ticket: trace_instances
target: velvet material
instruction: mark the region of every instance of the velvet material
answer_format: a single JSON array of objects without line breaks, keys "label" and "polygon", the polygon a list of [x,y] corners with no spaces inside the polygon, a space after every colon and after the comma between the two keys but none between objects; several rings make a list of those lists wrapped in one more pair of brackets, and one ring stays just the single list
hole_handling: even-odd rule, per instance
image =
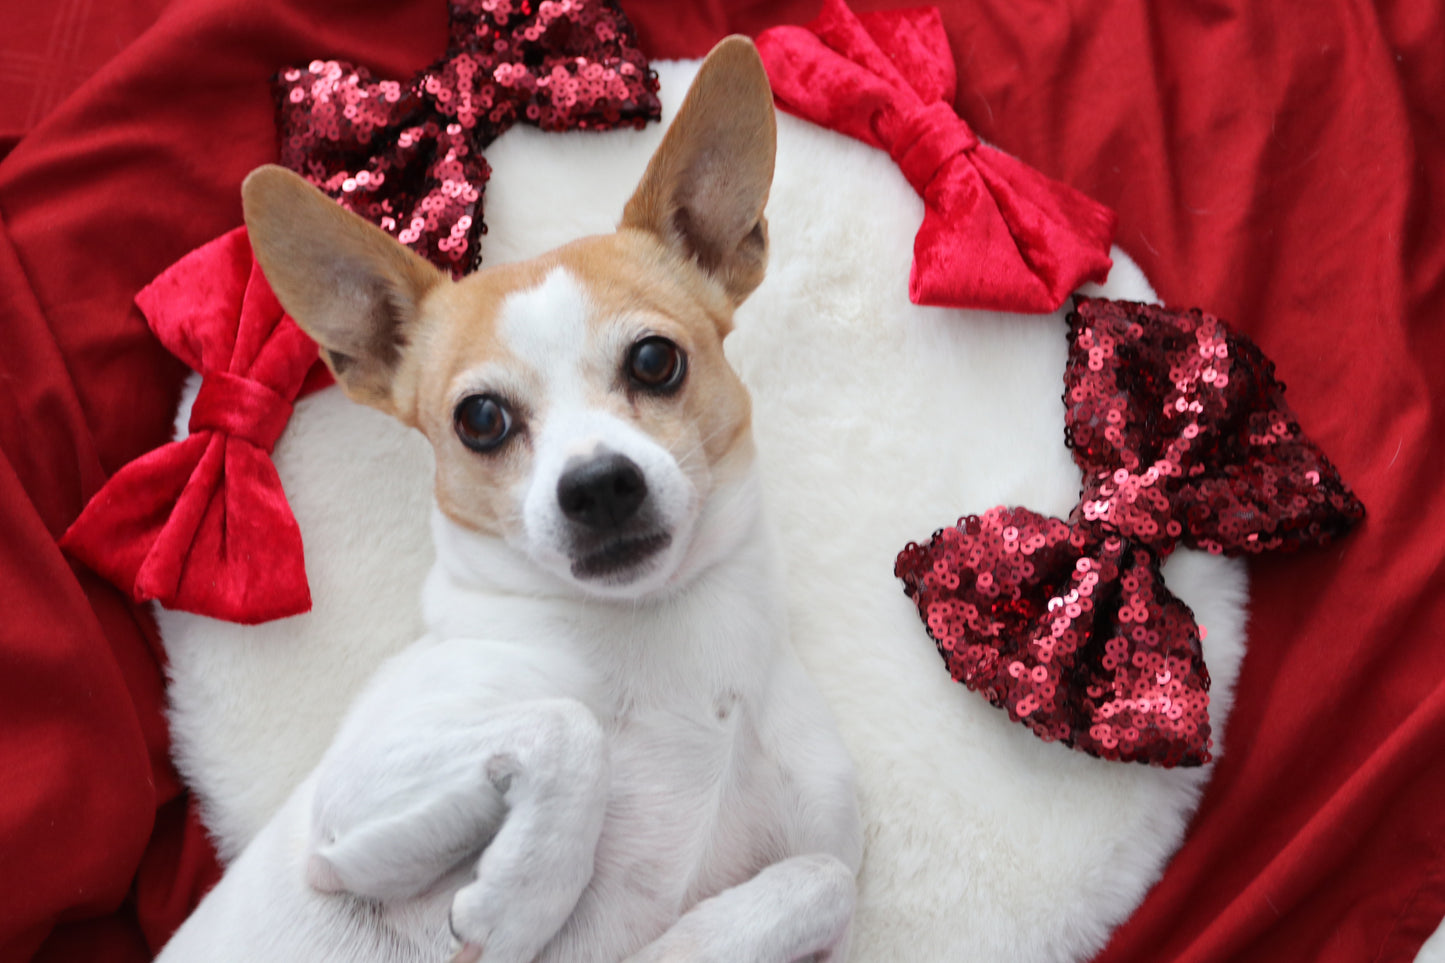
[{"label": "velvet material", "polygon": [[182,258],[136,296],[156,337],[174,354],[204,377],[189,419],[189,436],[142,456],[115,474],[90,502],[62,539],[62,547],[140,601],[155,599],[170,608],[251,624],[305,612],[311,607],[300,534],[269,455],[291,414],[291,406],[318,360],[316,346],[283,311],[254,260],[244,228],[237,228]]},{"label": "velvet material", "polygon": [[756,38],[780,108],[888,151],[927,206],[916,240],[908,290],[914,303],[1032,313],[1054,311],[1083,281],[1103,281],[1111,265],[1108,252],[1115,230],[1115,214],[1069,186],[1049,178],[1010,155],[982,143],[953,110],[955,71],[939,12],[933,7],[856,15],[840,0],[826,0],[821,15],[807,27],[775,27]]}]

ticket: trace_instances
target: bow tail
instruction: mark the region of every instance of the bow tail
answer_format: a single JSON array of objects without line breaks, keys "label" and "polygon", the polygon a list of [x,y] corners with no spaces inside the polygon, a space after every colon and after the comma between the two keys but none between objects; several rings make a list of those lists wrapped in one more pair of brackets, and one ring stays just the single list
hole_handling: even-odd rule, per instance
[{"label": "bow tail", "polygon": [[1049,286],[1022,256],[1011,229],[988,194],[983,181],[964,160],[955,164],[955,168],[930,184],[925,193],[926,214],[914,241],[914,255],[909,276],[909,298],[913,303],[1028,313],[1045,313],[1054,309]]},{"label": "bow tail", "polygon": [[433,146],[434,152],[427,166],[424,192],[412,212],[410,221],[397,231],[398,238],[436,265],[450,271],[456,279],[477,267],[481,259],[481,237],[485,232],[483,217],[484,193],[491,174],[491,167],[460,126],[453,123],[436,136]]},{"label": "bow tail", "polygon": [[909,545],[900,555],[894,569],[919,610],[952,676],[1046,740],[1072,743],[1077,711],[1069,693],[1070,675],[1078,653],[1088,642],[1100,575],[1098,563],[1082,555],[1083,535],[1062,521],[1019,508],[1000,508],[962,519],[956,527],[939,531],[927,546]]},{"label": "bow tail", "polygon": [[[160,447],[123,467],[94,495],[60,540],[61,547],[96,572],[128,592],[138,602],[157,597],[154,593],[140,584],[142,571],[155,571],[154,556],[163,533],[172,525],[172,509],[208,453],[208,435],[193,435],[185,439]],[[152,584],[154,576],[147,577],[147,584]]]},{"label": "bow tail", "polygon": [[1106,540],[1104,556],[1111,578],[1096,608],[1094,629],[1088,646],[1082,650],[1069,686],[1076,720],[1071,744],[1084,752],[1110,759],[1169,767],[1202,765],[1210,760],[1209,678],[1201,647],[1202,632],[1188,606],[1164,585],[1158,557],[1146,547],[1116,537]]},{"label": "bow tail", "polygon": [[909,297],[916,302],[1038,313],[1049,313],[1084,282],[1104,282],[1112,265],[1109,253],[1116,226],[1115,213],[1064,183],[1054,181],[1009,155],[982,144],[938,174],[924,195],[929,212],[915,242],[915,256]]},{"label": "bow tail", "polygon": [[256,624],[308,611],[311,606],[300,531],[287,502],[277,471],[268,454],[247,441],[204,431],[209,443],[190,480],[174,503],[174,508],[136,577],[137,598],[153,598],[170,608],[246,624]]}]

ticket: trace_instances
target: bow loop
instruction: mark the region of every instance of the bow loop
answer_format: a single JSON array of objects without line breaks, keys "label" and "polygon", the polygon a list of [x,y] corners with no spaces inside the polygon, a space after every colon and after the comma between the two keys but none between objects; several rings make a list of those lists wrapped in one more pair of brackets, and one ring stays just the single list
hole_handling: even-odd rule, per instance
[{"label": "bow loop", "polygon": [[979,141],[972,131],[947,104],[935,102],[922,105],[898,116],[892,130],[882,138],[892,158],[910,184],[922,196],[927,197],[930,184],[943,168],[957,156],[978,146]]},{"label": "bow loop", "polygon": [[956,94],[957,72],[938,6],[874,11],[859,14],[857,19],[865,32],[879,48],[887,52],[888,60],[922,101],[952,103]]},{"label": "bow loop", "polygon": [[257,381],[222,372],[212,372],[204,376],[191,410],[189,432],[215,431],[250,444],[270,455],[290,418],[293,408],[292,404],[279,394]]},{"label": "bow loop", "polygon": [[1078,297],[1070,319],[1070,353],[1065,375],[1066,439],[1085,479],[1077,516],[1169,552],[1176,540],[1214,552],[1237,554],[1324,544],[1345,533],[1363,514],[1363,507],[1320,449],[1307,439],[1286,402],[1271,363],[1253,343],[1229,330],[1222,320],[1197,310],[1177,312],[1153,305]]},{"label": "bow loop", "polygon": [[1047,741],[1057,741],[1105,758],[1167,765],[1198,765],[1209,760],[1208,677],[1203,661],[1198,628],[1188,607],[1162,584],[1157,553],[1114,534],[1100,534],[1019,508],[996,508],[937,533],[926,546],[908,545],[894,567],[920,612],[953,678],[979,693]]},{"label": "bow loop", "polygon": [[978,140],[951,108],[954,68],[942,22],[936,11],[896,11],[858,17],[840,0],[826,0],[819,17],[805,28],[779,27],[763,32],[756,41],[781,109],[889,151],[925,202],[924,220],[915,239],[909,298],[920,304],[1036,313],[1055,310],[1083,281],[1104,281],[1112,262],[1108,254],[1116,223],[1113,213],[1072,188],[1051,179]]}]

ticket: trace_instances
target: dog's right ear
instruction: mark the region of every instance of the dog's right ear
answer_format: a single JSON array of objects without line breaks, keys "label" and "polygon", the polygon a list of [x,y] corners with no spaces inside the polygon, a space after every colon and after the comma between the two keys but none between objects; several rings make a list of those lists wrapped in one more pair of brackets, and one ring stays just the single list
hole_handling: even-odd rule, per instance
[{"label": "dog's right ear", "polygon": [[743,36],[725,38],[709,53],[624,212],[621,227],[646,230],[722,285],[734,305],[740,304],[762,281],[767,261],[767,226],[763,215],[774,172],[776,129],[772,95],[765,69],[753,43]]},{"label": "dog's right ear", "polygon": [[268,164],[253,171],[241,185],[244,215],[254,254],[282,306],[321,347],[321,354],[345,392],[354,399],[393,414],[401,414],[393,396],[393,380],[427,292],[447,280],[442,272],[380,229],[335,203],[298,175],[282,167]]}]

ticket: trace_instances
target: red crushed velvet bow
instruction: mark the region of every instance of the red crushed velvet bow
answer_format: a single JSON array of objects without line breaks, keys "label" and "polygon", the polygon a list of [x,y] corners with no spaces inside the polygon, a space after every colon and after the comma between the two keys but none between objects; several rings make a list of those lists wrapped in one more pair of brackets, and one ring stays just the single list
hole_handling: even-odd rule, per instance
[{"label": "red crushed velvet bow", "polygon": [[925,218],[916,238],[908,293],[914,303],[1032,313],[1053,312],[1083,281],[1104,281],[1111,266],[1109,250],[1116,224],[1113,211],[982,142],[953,111],[956,71],[938,10],[932,7],[856,15],[840,0],[825,0],[820,16],[808,27],[776,27],[756,38],[780,109],[888,151],[925,202]]},{"label": "red crushed velvet bow", "polygon": [[1188,607],[1164,586],[1159,565],[1179,543],[1217,553],[1240,554],[1324,544],[1346,533],[1365,510],[1321,451],[1305,437],[1285,401],[1271,363],[1257,347],[1210,314],[1079,297],[1069,319],[1070,352],[1065,374],[1066,440],[1084,475],[1082,498],[1067,523],[1018,508],[996,508],[937,533],[927,545],[907,545],[895,566],[955,679],[976,690],[1041,736],[1105,758],[1166,766],[1203,764],[1209,759],[1208,678],[1201,651],[1202,632]]},{"label": "red crushed velvet bow", "polygon": [[154,599],[169,607],[253,625],[310,609],[300,533],[270,455],[300,393],[326,385],[330,377],[318,363],[316,345],[285,315],[253,258],[245,228],[237,228],[185,256],[140,292],[136,300],[152,329],[167,349],[204,376],[189,418],[189,437],[154,450],[118,471],[88,504],[60,542],[66,550],[140,601]]},{"label": "red crushed velvet bow", "polygon": [[364,68],[331,60],[282,70],[275,79],[282,164],[298,172],[348,208],[375,222],[439,266],[459,275],[475,267],[480,258],[483,192],[491,170],[480,151],[516,122],[531,123],[545,130],[639,128],[660,116],[657,78],[637,46],[633,26],[611,0],[452,0],[448,53],[407,82],[374,79]]}]

